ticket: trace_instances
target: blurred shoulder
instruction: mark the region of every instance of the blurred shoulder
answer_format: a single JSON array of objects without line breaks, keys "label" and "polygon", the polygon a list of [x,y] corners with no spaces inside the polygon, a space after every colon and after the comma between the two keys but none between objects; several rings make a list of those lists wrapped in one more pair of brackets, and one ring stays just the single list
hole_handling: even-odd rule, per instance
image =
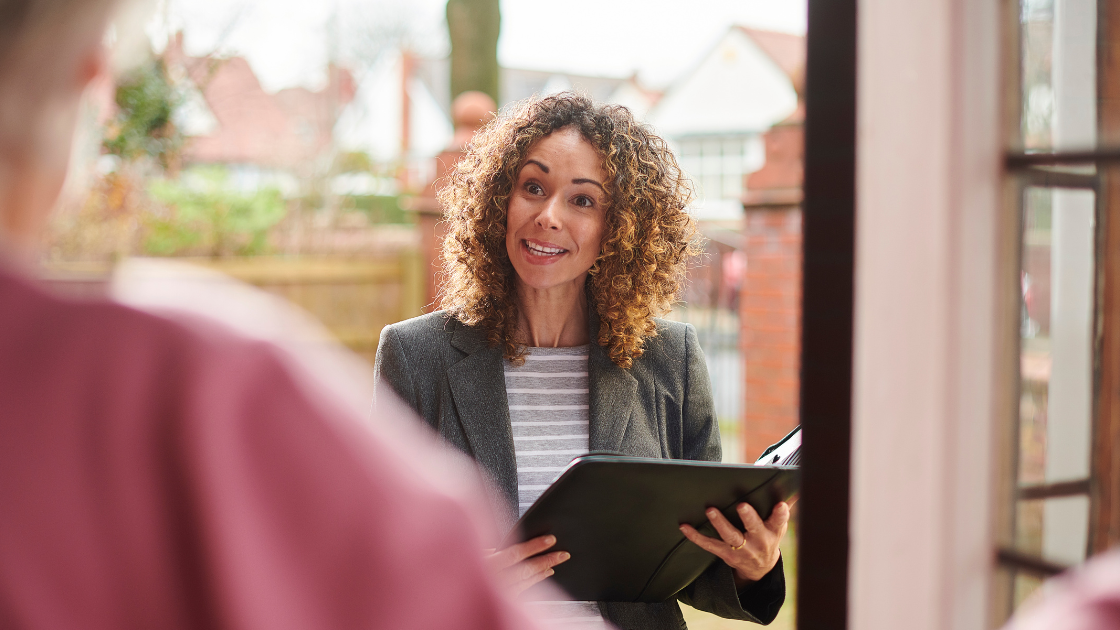
[{"label": "blurred shoulder", "polygon": [[188,323],[174,320],[105,299],[73,299],[56,295],[31,281],[14,276],[0,276],[0,300],[5,306],[0,312],[0,344],[9,363],[38,367],[58,375],[102,381],[113,374],[151,375],[143,381],[170,370],[180,373],[198,371],[233,358],[246,360],[272,354],[264,349],[264,344],[241,337],[221,326],[202,321]]},{"label": "blurred shoulder", "polygon": [[76,300],[60,297],[22,279],[14,281],[0,277],[0,400],[6,401],[8,418],[35,418],[42,426],[55,425],[59,434],[93,426],[114,426],[121,436],[135,436],[120,447],[135,450],[164,448],[153,436],[160,431],[206,432],[222,422],[241,424],[253,418],[236,410],[261,409],[271,401],[297,409],[308,409],[278,351],[262,342],[245,338],[209,322],[181,322],[106,300]]},{"label": "blurred shoulder", "polygon": [[175,340],[190,336],[186,330],[167,320],[105,299],[73,299],[57,295],[29,280],[15,276],[0,276],[0,299],[4,304],[0,317],[3,322],[3,337],[8,343],[31,344],[42,353],[50,354],[63,353],[74,355],[80,350],[98,351],[98,357],[105,358],[133,356],[146,350],[161,350],[175,345]]}]

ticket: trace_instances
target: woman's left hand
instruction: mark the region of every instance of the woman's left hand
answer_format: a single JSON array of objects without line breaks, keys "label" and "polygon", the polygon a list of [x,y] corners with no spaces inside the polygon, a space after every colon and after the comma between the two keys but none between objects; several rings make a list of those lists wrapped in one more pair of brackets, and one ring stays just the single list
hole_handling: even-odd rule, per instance
[{"label": "woman's left hand", "polygon": [[744,532],[732,525],[716,508],[709,508],[706,513],[720,537],[716,538],[705,536],[688,524],[682,524],[679,529],[691,541],[721,559],[734,570],[736,586],[741,588],[762,578],[776,565],[780,556],[779,544],[787,529],[790,512],[789,504],[781,502],[775,506],[769,519],[763,522],[753,507],[741,502],[736,509],[745,527]]}]

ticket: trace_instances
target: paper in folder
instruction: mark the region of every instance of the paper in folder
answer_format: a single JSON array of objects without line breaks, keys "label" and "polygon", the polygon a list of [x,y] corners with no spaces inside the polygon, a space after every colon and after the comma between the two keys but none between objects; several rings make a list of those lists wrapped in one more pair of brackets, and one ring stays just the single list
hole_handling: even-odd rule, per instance
[{"label": "paper in folder", "polygon": [[550,533],[558,538],[554,549],[571,552],[571,559],[556,566],[551,582],[565,590],[573,600],[640,602],[658,602],[669,599],[699,576],[716,558],[683,537],[678,525],[688,522],[705,535],[717,537],[704,512],[709,507],[717,507],[735,526],[742,527],[734,506],[742,502],[752,505],[765,520],[775,505],[799,491],[799,471],[796,467],[750,465],[591,454],[575,459],[523,515],[506,544]]},{"label": "paper in folder", "polygon": [[792,466],[799,465],[801,444],[801,430],[799,425],[778,442],[768,447],[756,461],[754,465],[765,465]]}]

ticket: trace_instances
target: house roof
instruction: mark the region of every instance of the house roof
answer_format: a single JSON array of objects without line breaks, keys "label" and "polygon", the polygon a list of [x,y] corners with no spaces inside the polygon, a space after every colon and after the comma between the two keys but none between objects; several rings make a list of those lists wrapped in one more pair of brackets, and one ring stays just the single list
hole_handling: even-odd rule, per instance
[{"label": "house roof", "polygon": [[170,68],[177,65],[185,79],[198,89],[218,125],[209,133],[191,137],[184,151],[187,161],[215,163],[247,163],[297,170],[313,164],[331,144],[334,123],[341,108],[354,98],[354,82],[348,71],[331,66],[328,73],[328,84],[323,90],[313,91],[302,88],[286,89],[272,95],[265,91],[246,59],[241,57],[219,58],[187,56],[183,51],[181,36],[176,36],[168,45],[163,57]]},{"label": "house roof", "polygon": [[650,89],[641,84],[636,73],[620,84],[605,101],[627,107],[638,120],[645,120],[650,110],[654,107],[664,94],[660,91]]},{"label": "house roof", "polygon": [[800,76],[804,71],[806,52],[806,41],[804,36],[778,32],[756,29],[744,26],[737,26],[738,29],[745,33],[796,83],[800,81]]},{"label": "house roof", "polygon": [[804,59],[804,37],[731,26],[697,64],[674,83],[649,114],[650,122],[664,135],[674,138],[694,136],[760,133],[790,115],[797,108],[800,65]]}]

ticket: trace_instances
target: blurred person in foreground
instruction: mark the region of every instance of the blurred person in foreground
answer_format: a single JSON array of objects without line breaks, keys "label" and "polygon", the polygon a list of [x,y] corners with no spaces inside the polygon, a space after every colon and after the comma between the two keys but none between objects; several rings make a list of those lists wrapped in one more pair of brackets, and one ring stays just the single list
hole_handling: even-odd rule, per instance
[{"label": "blurred person in foreground", "polygon": [[[705,362],[693,326],[654,318],[667,311],[678,295],[687,260],[696,253],[694,221],[687,212],[690,187],[665,142],[622,107],[599,105],[582,96],[564,93],[519,103],[501,114],[476,135],[440,194],[447,224],[443,310],[384,328],[377,352],[375,372],[448,441],[480,462],[503,492],[499,515],[508,524],[527,509],[574,456],[591,451],[611,451],[633,456],[719,461],[722,449]],[[737,507],[745,532],[713,509],[708,515],[720,537],[708,537],[683,524],[682,534],[720,559],[677,596],[682,602],[723,617],[765,623],[774,620],[785,598],[785,582],[778,544],[787,527],[789,506],[781,502],[765,523],[745,502]],[[685,624],[676,600],[659,603],[571,602],[542,604],[551,616],[580,621],[603,618],[623,628],[680,630]],[[570,556],[553,536],[542,536],[496,552],[491,561],[519,589],[542,580]]]},{"label": "blurred person in foreground", "polygon": [[294,375],[277,349],[204,322],[176,323],[108,302],[66,302],[41,291],[28,272],[38,233],[63,184],[83,89],[104,70],[103,34],[114,7],[112,0],[0,0],[0,628],[474,628],[528,628],[534,625],[498,590],[478,548],[484,544],[472,511],[454,496],[463,489],[433,482],[424,471],[435,464],[420,444],[377,436],[310,384]]},{"label": "blurred person in foreground", "polygon": [[1120,627],[1120,550],[1112,550],[1091,559],[1085,564],[1047,581],[1020,609],[1007,625],[1004,630],[1114,630]]}]

